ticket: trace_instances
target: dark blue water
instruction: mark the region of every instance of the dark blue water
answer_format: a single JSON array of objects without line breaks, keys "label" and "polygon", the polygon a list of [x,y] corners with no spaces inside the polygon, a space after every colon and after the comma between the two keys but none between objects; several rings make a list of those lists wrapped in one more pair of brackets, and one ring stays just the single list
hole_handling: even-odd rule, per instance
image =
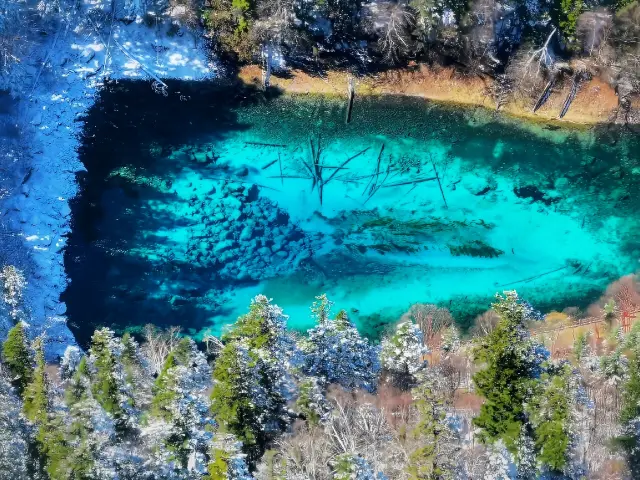
[{"label": "dark blue water", "polygon": [[71,283],[64,295],[71,327],[82,343],[96,326],[135,330],[146,323],[181,325],[187,333],[218,332],[245,310],[252,295],[264,292],[286,309],[291,327],[306,328],[311,322],[308,308],[316,294],[327,292],[339,307],[346,308],[367,335],[374,337],[417,301],[448,306],[463,326],[487,308],[495,291],[514,288],[543,310],[587,305],[598,297],[609,282],[638,268],[638,201],[634,193],[640,185],[640,149],[637,135],[612,126],[580,131],[511,121],[480,109],[455,109],[405,97],[357,99],[353,123],[344,125],[344,104],[339,98],[266,96],[250,89],[173,82],[171,90],[183,95],[156,96],[145,83],[121,82],[106,90],[88,115],[80,156],[88,171],[79,176],[82,193],[73,203],[73,229],[64,260]]}]

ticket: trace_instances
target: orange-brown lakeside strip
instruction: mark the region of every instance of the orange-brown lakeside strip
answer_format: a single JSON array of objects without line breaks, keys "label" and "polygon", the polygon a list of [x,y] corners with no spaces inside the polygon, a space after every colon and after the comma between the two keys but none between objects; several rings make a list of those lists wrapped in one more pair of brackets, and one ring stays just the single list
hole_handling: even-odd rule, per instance
[{"label": "orange-brown lakeside strip", "polygon": [[[436,101],[463,105],[480,106],[495,110],[495,103],[486,93],[489,82],[480,78],[463,76],[457,73],[451,68],[432,69],[423,64],[415,68],[396,69],[374,75],[357,78],[356,95],[401,95],[414,96]],[[532,112],[533,101],[511,100],[499,110],[505,113],[516,117],[540,121],[557,121],[571,124],[590,125],[609,123],[615,119],[618,108],[618,98],[613,88],[598,77],[582,84],[582,85],[566,116],[562,119],[557,119],[570,89],[570,82],[566,82],[560,90],[554,92],[545,105],[535,113]],[[328,71],[325,78],[312,76],[302,71],[293,69],[288,78],[271,77],[271,85],[291,94],[320,94],[347,97],[348,73],[339,71]],[[248,84],[257,84],[261,82],[262,74],[259,66],[252,65],[241,68],[239,76],[242,81]],[[640,100],[636,97],[633,102],[634,109],[640,107]]]}]

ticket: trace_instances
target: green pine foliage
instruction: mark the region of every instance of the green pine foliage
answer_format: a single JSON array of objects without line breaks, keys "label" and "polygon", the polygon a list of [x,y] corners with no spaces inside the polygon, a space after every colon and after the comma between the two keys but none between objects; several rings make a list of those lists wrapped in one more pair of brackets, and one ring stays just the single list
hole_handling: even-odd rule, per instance
[{"label": "green pine foliage", "polygon": [[557,19],[560,29],[567,38],[571,39],[575,39],[578,19],[585,9],[584,0],[557,0],[557,4],[556,8],[557,12]]},{"label": "green pine foliage", "polygon": [[636,350],[629,365],[629,374],[627,379],[623,386],[622,393],[622,407],[620,413],[620,421],[623,427],[623,434],[616,439],[616,443],[622,447],[626,454],[627,462],[634,478],[640,478],[640,436],[638,433],[638,425],[640,422],[640,357],[638,353],[640,346],[636,344]]},{"label": "green pine foliage", "polygon": [[129,384],[134,384],[135,370],[140,367],[137,351],[137,344],[131,335],[127,331],[122,337],[121,342],[123,347],[120,359],[125,372],[126,380]]},{"label": "green pine foliage", "polygon": [[48,393],[49,389],[49,384],[45,368],[46,368],[43,343],[41,339],[37,339],[34,343],[36,365],[31,380],[24,390],[24,396],[23,411],[26,418],[33,423],[40,425],[45,425],[48,419],[49,403]]},{"label": "green pine foliage", "polygon": [[26,418],[36,426],[36,442],[38,451],[44,462],[45,468],[50,480],[64,480],[83,477],[71,477],[72,467],[69,462],[71,454],[66,434],[66,428],[62,417],[51,412],[49,396],[49,383],[45,369],[46,367],[43,343],[41,339],[37,339],[34,343],[36,365],[31,382],[27,386],[24,392],[23,412]]},{"label": "green pine foliage", "polygon": [[211,396],[211,412],[223,431],[234,434],[243,444],[243,448],[250,464],[254,464],[262,455],[274,436],[285,428],[286,424],[284,419],[286,402],[279,385],[285,373],[283,366],[279,364],[281,335],[283,334],[284,323],[279,310],[271,305],[266,297],[258,296],[251,304],[249,313],[239,318],[231,330],[223,336],[224,347],[217,359],[213,373],[214,384]]},{"label": "green pine foliage", "polygon": [[12,383],[19,395],[22,395],[26,387],[30,383],[33,373],[32,360],[28,345],[23,322],[18,322],[9,332],[6,340],[3,345],[2,354],[2,361],[7,366],[12,378]]},{"label": "green pine foliage", "polygon": [[92,381],[92,392],[93,396],[106,412],[112,415],[117,419],[122,416],[122,409],[119,398],[119,390],[116,375],[117,360],[112,349],[113,333],[109,330],[105,328],[95,331],[91,341],[90,353],[92,357],[95,371]]},{"label": "green pine foliage", "polygon": [[551,471],[562,472],[568,464],[568,453],[571,442],[571,414],[573,393],[571,382],[572,372],[569,365],[564,365],[558,374],[552,374],[544,373],[541,378],[541,384],[528,404],[526,409],[534,430],[535,446],[538,453],[538,460],[540,464],[546,467]]},{"label": "green pine foliage", "polygon": [[45,464],[45,468],[50,480],[64,480],[81,479],[90,478],[78,474],[82,469],[81,465],[74,466],[74,460],[73,451],[67,437],[65,424],[61,416],[52,414],[45,423],[39,425],[36,437],[36,439],[40,453],[44,459]]},{"label": "green pine foliage", "polygon": [[208,476],[205,480],[225,480],[229,479],[228,470],[229,472],[229,453],[219,447],[212,450],[211,455],[212,459],[207,468]]},{"label": "green pine foliage", "polygon": [[257,460],[261,454],[262,446],[267,440],[266,435],[260,423],[261,413],[259,408],[252,400],[250,387],[251,363],[247,350],[235,342],[229,342],[225,346],[218,357],[213,374],[214,386],[211,396],[212,413],[223,432],[230,432],[243,442],[244,450],[252,459]]},{"label": "green pine foliage", "polygon": [[167,357],[162,370],[155,381],[153,388],[153,396],[151,410],[151,415],[161,418],[170,423],[173,419],[171,407],[177,399],[177,393],[175,390],[175,379],[172,373],[172,369],[178,365],[175,352],[171,352]]},{"label": "green pine foliage", "polygon": [[91,411],[95,405],[92,401],[90,379],[90,373],[86,357],[82,357],[65,393],[65,401],[67,405],[71,422],[68,428],[68,439],[73,442],[71,468],[74,476],[71,478],[89,478],[95,463],[96,451],[90,440],[90,436],[93,432],[93,422],[91,416]]},{"label": "green pine foliage", "polygon": [[444,398],[434,390],[429,382],[425,382],[414,389],[415,406],[419,416],[418,422],[411,434],[418,442],[420,446],[410,454],[408,472],[410,480],[446,480],[454,478],[454,470],[455,454],[458,449],[453,433],[446,423],[446,412]]},{"label": "green pine foliage", "polygon": [[589,351],[589,344],[590,332],[586,331],[579,334],[576,338],[574,342],[573,349],[574,355],[577,363],[579,363],[585,358]]},{"label": "green pine foliage", "polygon": [[480,430],[480,440],[487,443],[493,443],[502,440],[509,451],[515,455],[523,426],[528,422],[524,407],[536,382],[537,368],[536,358],[533,354],[534,347],[524,327],[526,307],[518,298],[516,292],[505,292],[505,296],[497,296],[498,301],[492,307],[501,318],[495,329],[487,336],[480,339],[474,350],[475,363],[483,368],[473,376],[477,391],[485,400],[478,415],[473,422]]}]

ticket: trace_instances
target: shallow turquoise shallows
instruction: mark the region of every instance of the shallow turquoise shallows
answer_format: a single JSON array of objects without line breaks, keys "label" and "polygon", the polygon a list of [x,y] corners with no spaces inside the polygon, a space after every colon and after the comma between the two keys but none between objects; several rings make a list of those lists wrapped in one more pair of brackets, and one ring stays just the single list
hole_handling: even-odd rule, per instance
[{"label": "shallow turquoise shallows", "polygon": [[420,99],[392,97],[356,98],[352,122],[346,126],[344,101],[320,97],[265,96],[260,91],[173,82],[169,98],[158,96],[144,82],[119,83],[106,90],[87,118],[81,157],[88,171],[79,177],[83,192],[73,203],[74,227],[64,259],[72,283],[64,295],[72,327],[83,342],[97,325],[134,329],[147,323],[182,325],[187,334],[218,333],[245,311],[252,296],[263,292],[285,309],[291,327],[303,329],[311,325],[309,307],[315,296],[326,292],[339,308],[346,308],[363,332],[373,338],[417,301],[448,306],[463,327],[488,308],[495,292],[513,288],[541,310],[585,307],[596,300],[610,282],[637,269],[640,252],[640,142],[637,136],[616,127],[575,130],[510,120],[486,110],[443,107]]}]

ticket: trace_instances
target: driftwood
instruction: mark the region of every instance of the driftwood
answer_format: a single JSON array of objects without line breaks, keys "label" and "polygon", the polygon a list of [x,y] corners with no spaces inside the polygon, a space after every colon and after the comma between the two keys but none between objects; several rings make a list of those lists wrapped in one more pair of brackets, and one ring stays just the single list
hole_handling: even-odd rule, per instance
[{"label": "driftwood", "polygon": [[441,183],[438,173],[436,169],[435,162],[432,161],[432,165],[434,170],[436,180],[437,180],[446,210],[448,207],[444,193]]},{"label": "driftwood", "polygon": [[[337,181],[338,180],[344,182],[342,183],[347,183],[356,182],[360,180],[370,179],[378,175],[378,173],[372,173],[374,174],[370,174],[354,177],[348,178],[343,180],[343,179],[347,174],[342,175],[335,177]],[[401,171],[401,169],[399,168],[390,168],[389,173]]]},{"label": "driftwood", "polygon": [[533,109],[534,113],[539,109],[546,103],[552,92],[552,89],[556,81],[555,77],[548,82],[545,88],[540,96],[537,101]]},{"label": "driftwood", "polygon": [[369,147],[366,147],[366,148],[354,155],[346,159],[337,170],[332,173],[332,174],[324,183],[325,186],[333,179],[340,169],[344,169],[349,162],[354,159],[365,153],[365,152],[369,150]]},{"label": "driftwood", "polygon": [[[383,143],[380,150],[378,157],[377,156],[376,170],[373,175],[372,175],[363,192],[363,196],[369,188],[370,194],[374,189],[378,178],[380,174],[380,167],[381,161],[385,146],[385,144]],[[373,181],[373,186],[372,184]]]},{"label": "driftwood", "polygon": [[563,270],[569,267],[569,265],[565,265],[565,266],[549,271],[530,277],[516,281],[507,283],[500,285],[495,286],[499,288],[520,283],[526,283],[547,275],[553,273]]},{"label": "driftwood", "polygon": [[270,162],[264,166],[263,165],[262,170],[264,170],[275,164],[275,163],[279,161],[279,158]]},{"label": "driftwood", "polygon": [[437,179],[437,177],[427,177],[425,178],[419,178],[395,183],[382,186],[381,188],[388,188],[407,185],[412,185],[425,182],[428,181],[432,181]]},{"label": "driftwood", "polygon": [[263,146],[270,147],[274,147],[283,148],[287,146],[288,145],[282,144],[275,144],[258,142],[246,141],[244,143],[247,145]]},{"label": "driftwood", "polygon": [[579,72],[574,76],[570,93],[568,95],[565,101],[561,112],[558,118],[563,118],[568,111],[578,91],[581,84],[585,77],[583,73]]},{"label": "driftwood", "polygon": [[278,178],[282,179],[286,178],[295,179],[311,179],[313,178],[309,176],[297,175],[272,175],[274,176],[269,176],[265,178]]},{"label": "driftwood", "polygon": [[348,80],[348,100],[346,116],[346,122],[347,124],[351,122],[352,115],[352,111],[355,97],[355,81],[354,77],[350,76]]}]

